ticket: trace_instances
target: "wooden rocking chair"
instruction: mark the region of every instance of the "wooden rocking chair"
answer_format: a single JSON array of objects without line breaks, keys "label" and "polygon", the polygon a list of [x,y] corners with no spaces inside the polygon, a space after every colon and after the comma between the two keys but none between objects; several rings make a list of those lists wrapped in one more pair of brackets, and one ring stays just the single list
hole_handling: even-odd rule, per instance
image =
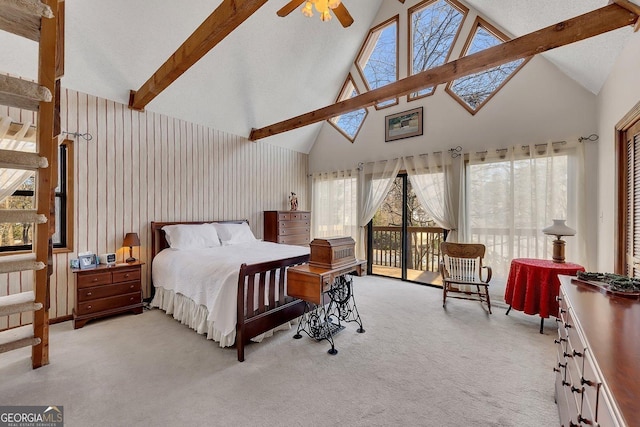
[{"label": "wooden rocking chair", "polygon": [[[487,303],[489,313],[491,314],[491,305],[488,290],[489,284],[492,274],[491,267],[483,266],[482,263],[486,248],[483,244],[450,243],[446,242],[440,246],[443,257],[440,264],[440,270],[443,280],[443,307],[445,307],[447,297],[461,299],[476,300]],[[487,270],[486,280],[483,280],[483,269]],[[461,295],[447,295],[450,293],[463,294]]]}]

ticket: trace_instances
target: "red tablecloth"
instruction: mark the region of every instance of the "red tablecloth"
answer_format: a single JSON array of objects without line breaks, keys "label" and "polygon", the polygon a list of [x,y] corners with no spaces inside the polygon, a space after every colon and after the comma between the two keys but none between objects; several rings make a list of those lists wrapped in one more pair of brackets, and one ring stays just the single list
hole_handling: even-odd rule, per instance
[{"label": "red tablecloth", "polygon": [[556,317],[558,313],[558,303],[556,299],[559,293],[560,282],[557,275],[576,275],[577,271],[585,271],[584,267],[573,263],[555,263],[550,260],[520,258],[512,260],[508,279],[505,291],[505,302],[515,309],[531,315],[538,314],[543,318],[548,318],[550,315]]}]

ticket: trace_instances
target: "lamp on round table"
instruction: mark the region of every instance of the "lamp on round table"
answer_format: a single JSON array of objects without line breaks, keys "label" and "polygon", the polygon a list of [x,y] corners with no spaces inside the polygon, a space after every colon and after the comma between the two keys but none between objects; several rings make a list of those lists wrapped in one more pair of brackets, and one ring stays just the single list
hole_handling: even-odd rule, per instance
[{"label": "lamp on round table", "polygon": [[565,248],[565,241],[561,239],[564,236],[572,236],[576,234],[576,231],[565,224],[566,220],[558,219],[553,219],[553,225],[547,227],[542,230],[544,234],[557,236],[553,243],[553,255],[552,260],[556,263],[565,263],[565,258],[564,254]]}]

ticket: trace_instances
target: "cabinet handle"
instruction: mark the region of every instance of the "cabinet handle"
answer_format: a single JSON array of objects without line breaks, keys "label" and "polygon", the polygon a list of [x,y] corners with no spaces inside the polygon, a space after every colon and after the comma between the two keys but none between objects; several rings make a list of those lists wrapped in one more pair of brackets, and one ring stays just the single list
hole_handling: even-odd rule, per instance
[{"label": "cabinet handle", "polygon": [[577,424],[574,424],[571,420],[569,423],[569,427],[581,427]]},{"label": "cabinet handle", "polygon": [[572,326],[570,324],[566,323],[564,324],[565,328],[572,328]]},{"label": "cabinet handle", "polygon": [[86,296],[87,295],[88,296],[92,296],[92,292],[87,292]]},{"label": "cabinet handle", "polygon": [[561,314],[564,314],[568,311],[566,310],[561,308],[560,310],[559,310]]},{"label": "cabinet handle", "polygon": [[88,305],[87,308],[90,309],[93,307],[90,305]]},{"label": "cabinet handle", "polygon": [[565,358],[569,357],[567,358],[572,358],[573,356],[574,355],[564,352],[563,355]]},{"label": "cabinet handle", "polygon": [[594,382],[589,380],[586,380],[583,376],[581,379],[581,384],[584,385],[593,386],[594,384]]},{"label": "cabinet handle", "polygon": [[132,297],[131,296],[130,301],[134,301],[134,297]]},{"label": "cabinet handle", "polygon": [[584,354],[575,350],[573,350],[573,355],[578,357],[582,357],[583,355]]},{"label": "cabinet handle", "polygon": [[571,391],[575,393],[581,394],[583,390],[584,389],[573,387],[575,386],[571,386]]},{"label": "cabinet handle", "polygon": [[554,343],[559,344],[563,342],[565,342],[568,340],[564,338],[559,338],[561,339],[554,339]]},{"label": "cabinet handle", "polygon": [[553,371],[556,372],[560,373],[561,372],[560,369],[559,369],[555,367],[554,366]]},{"label": "cabinet handle", "polygon": [[588,419],[584,418],[580,415],[578,417],[578,421],[581,423],[589,425],[593,425],[592,421]]},{"label": "cabinet handle", "polygon": [[123,276],[126,278],[130,277],[129,276],[129,274],[127,273]]},{"label": "cabinet handle", "polygon": [[91,281],[96,282],[99,280],[96,278],[95,278]]},{"label": "cabinet handle", "polygon": [[562,301],[562,298],[560,296],[556,296],[555,298],[556,302],[558,302]]},{"label": "cabinet handle", "polygon": [[572,385],[568,382],[564,380],[562,382],[563,387],[564,386],[570,386]]},{"label": "cabinet handle", "polygon": [[563,368],[565,368],[566,370],[567,364],[568,363],[563,364],[559,362],[558,363],[558,367]]}]

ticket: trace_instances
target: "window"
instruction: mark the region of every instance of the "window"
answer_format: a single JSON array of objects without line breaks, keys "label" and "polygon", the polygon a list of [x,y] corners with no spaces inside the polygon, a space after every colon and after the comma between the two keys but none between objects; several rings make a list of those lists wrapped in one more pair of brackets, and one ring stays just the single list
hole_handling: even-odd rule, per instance
[{"label": "window", "polygon": [[[410,50],[409,57],[409,74],[413,75],[443,64],[447,62],[452,48],[460,30],[468,9],[454,0],[426,0],[409,9],[408,13]],[[408,100],[413,100],[433,94],[435,87],[430,87],[408,95]]]},{"label": "window", "polygon": [[[567,219],[567,224],[576,229],[577,205],[576,178],[577,174],[575,149],[561,149],[551,144],[542,144],[522,150],[519,146],[510,153],[492,157],[472,156],[467,167],[467,193],[468,241],[486,244],[487,250],[487,264],[492,266],[495,276],[507,277],[511,258],[551,258],[552,240],[540,231],[551,224],[553,219]],[[578,248],[574,240],[567,247],[568,259],[576,259]]]},{"label": "window", "polygon": [[[358,110],[343,114],[332,118],[327,121],[333,126],[352,142],[354,141],[367,115],[367,108],[363,108]],[[349,75],[342,88],[337,100],[338,102],[355,97],[360,94],[359,93],[350,74]]]},{"label": "window", "polygon": [[[71,248],[73,243],[72,232],[72,210],[73,196],[72,182],[68,178],[73,172],[73,154],[72,141],[66,140],[59,145],[58,160],[58,185],[55,189],[55,231],[52,237],[54,249]],[[0,224],[0,252],[21,251],[31,250],[33,241],[33,224],[6,224]],[[0,202],[0,209],[35,209],[35,174],[31,173],[13,193]]]},{"label": "window", "polygon": [[357,206],[358,174],[357,169],[330,173],[315,173],[312,178],[312,215],[313,237],[318,238],[336,236],[352,236],[357,242],[358,225]]},{"label": "window", "polygon": [[[363,79],[368,90],[376,89],[394,82],[398,80],[398,15],[372,29],[371,30],[357,58],[356,63],[357,68]],[[384,108],[398,104],[398,98],[386,100],[377,104],[376,109]]]},{"label": "window", "polygon": [[[481,72],[464,77],[449,83],[446,88],[447,92],[472,114],[476,113],[500,88],[504,86],[507,82],[528,60],[519,59]],[[464,49],[463,56],[470,55],[500,44],[510,39],[480,18],[477,18],[471,36]]]}]

